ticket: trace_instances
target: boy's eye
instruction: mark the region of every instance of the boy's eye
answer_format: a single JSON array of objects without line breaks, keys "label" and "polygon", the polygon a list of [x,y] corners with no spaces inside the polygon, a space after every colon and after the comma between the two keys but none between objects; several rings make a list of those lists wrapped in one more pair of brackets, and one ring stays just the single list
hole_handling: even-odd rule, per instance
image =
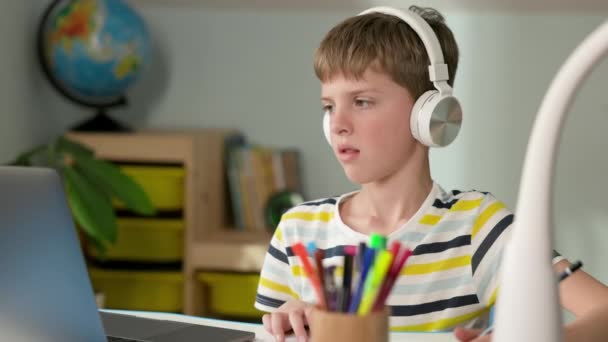
[{"label": "boy's eye", "polygon": [[323,114],[331,114],[333,111],[333,106],[328,104],[329,105],[323,105],[322,108]]},{"label": "boy's eye", "polygon": [[357,107],[366,108],[370,106],[372,102],[366,99],[355,99],[355,106]]}]

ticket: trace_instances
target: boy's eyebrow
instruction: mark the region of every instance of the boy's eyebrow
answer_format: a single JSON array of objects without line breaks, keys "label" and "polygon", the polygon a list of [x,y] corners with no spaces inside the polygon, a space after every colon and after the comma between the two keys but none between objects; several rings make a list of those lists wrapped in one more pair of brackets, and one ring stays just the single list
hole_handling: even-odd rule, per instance
[{"label": "boy's eyebrow", "polygon": [[[381,92],[375,88],[360,88],[362,89],[357,89],[350,91],[346,93],[349,96],[354,96],[363,93],[376,93]],[[323,101],[327,101],[331,100],[331,98],[326,96],[322,96],[321,99]]]}]

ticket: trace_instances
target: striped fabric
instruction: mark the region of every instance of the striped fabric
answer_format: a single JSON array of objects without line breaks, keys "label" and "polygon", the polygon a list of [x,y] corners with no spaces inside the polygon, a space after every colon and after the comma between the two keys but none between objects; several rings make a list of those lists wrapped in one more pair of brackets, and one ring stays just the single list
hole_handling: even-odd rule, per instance
[{"label": "striped fabric", "polygon": [[[486,325],[489,309],[495,301],[499,263],[513,215],[504,205],[490,194],[477,191],[460,192],[456,191],[447,192],[436,183],[417,213],[405,224],[389,235],[389,242],[397,240],[414,251],[404,268],[387,302],[391,310],[390,326],[393,331],[440,331],[451,330],[456,326],[479,327]],[[287,300],[296,299],[314,303],[316,299],[314,292],[302,270],[300,260],[296,258],[290,246],[297,242],[307,243],[313,241],[325,251],[324,266],[337,265],[339,273],[343,262],[343,246],[356,246],[361,241],[368,241],[368,236],[352,230],[343,223],[338,210],[339,203],[355,193],[350,193],[339,197],[304,203],[285,213],[271,241],[261,274],[255,306],[261,310],[271,312]]]}]

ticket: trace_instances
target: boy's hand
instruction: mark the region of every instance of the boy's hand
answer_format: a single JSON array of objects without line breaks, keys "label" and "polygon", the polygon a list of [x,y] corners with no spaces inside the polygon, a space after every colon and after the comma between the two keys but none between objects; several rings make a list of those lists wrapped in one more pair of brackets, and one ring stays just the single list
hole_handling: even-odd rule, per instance
[{"label": "boy's hand", "polygon": [[454,334],[458,341],[463,342],[473,341],[476,342],[491,342],[491,334],[486,335],[484,336],[478,337],[483,331],[479,329],[467,329],[460,327],[454,328]]},{"label": "boy's hand", "polygon": [[285,332],[292,330],[299,341],[307,341],[307,334],[305,327],[310,320],[310,316],[314,306],[315,305],[296,300],[292,300],[285,303],[273,313],[269,314],[265,314],[262,318],[265,330],[272,334],[278,342],[283,342],[285,339]]}]

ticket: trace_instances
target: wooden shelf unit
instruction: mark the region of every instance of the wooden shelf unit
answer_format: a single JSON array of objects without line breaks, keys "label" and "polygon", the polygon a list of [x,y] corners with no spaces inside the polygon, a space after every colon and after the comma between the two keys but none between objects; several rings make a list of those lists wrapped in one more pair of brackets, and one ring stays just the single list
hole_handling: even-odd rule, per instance
[{"label": "wooden shelf unit", "polygon": [[183,310],[185,314],[201,316],[205,314],[205,307],[203,289],[196,279],[196,272],[203,270],[214,270],[248,272],[258,272],[261,268],[271,234],[266,232],[239,231],[231,228],[226,206],[228,193],[225,187],[224,143],[227,136],[237,132],[229,130],[208,129],[208,130],[174,131],[142,131],[131,133],[102,133],[74,132],[67,134],[67,138],[81,143],[93,149],[97,157],[116,162],[138,162],[154,164],[182,164],[185,169],[183,214],[185,222],[183,268],[184,281]]}]

